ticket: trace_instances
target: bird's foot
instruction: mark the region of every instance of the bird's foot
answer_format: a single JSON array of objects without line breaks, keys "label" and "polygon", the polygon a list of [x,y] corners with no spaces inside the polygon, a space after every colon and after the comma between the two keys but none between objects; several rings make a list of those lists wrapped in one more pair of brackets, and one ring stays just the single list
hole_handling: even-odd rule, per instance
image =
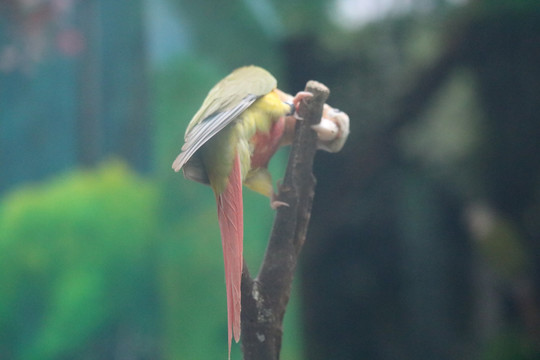
[{"label": "bird's foot", "polygon": [[289,204],[285,202],[277,200],[277,194],[273,193],[270,199],[270,205],[273,210],[276,210],[278,207],[283,206],[289,207]]},{"label": "bird's foot", "polygon": [[317,134],[318,137],[317,148],[330,152],[337,152],[341,150],[349,134],[349,118],[347,114],[331,107],[325,104],[322,117],[320,123],[311,127]]},{"label": "bird's foot", "polygon": [[298,111],[300,103],[305,99],[308,99],[314,96],[311,92],[303,91],[299,91],[294,97],[292,101],[295,109],[294,116],[297,120],[303,120],[303,118],[299,116]]},{"label": "bird's foot", "polygon": [[323,117],[320,123],[310,127],[317,133],[319,140],[325,142],[332,141],[339,135],[339,130],[338,126],[334,122],[327,119]]}]

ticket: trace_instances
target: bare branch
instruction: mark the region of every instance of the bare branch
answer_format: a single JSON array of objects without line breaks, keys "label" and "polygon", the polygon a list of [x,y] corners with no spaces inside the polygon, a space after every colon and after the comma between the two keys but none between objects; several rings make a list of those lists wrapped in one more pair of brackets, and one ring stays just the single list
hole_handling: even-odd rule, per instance
[{"label": "bare branch", "polygon": [[306,91],[311,92],[313,97],[302,102],[299,108],[299,115],[303,117],[303,121],[297,121],[295,135],[283,184],[279,190],[279,200],[290,205],[278,208],[268,246],[258,276],[253,280],[245,266],[242,282],[242,345],[245,360],[279,360],[281,345],[283,318],[290,295],[293,277],[299,253],[304,243],[310,218],[316,180],[311,172],[316,149],[317,134],[310,127],[320,121],[324,105],[329,95],[328,87],[315,81],[309,81],[306,86]]}]

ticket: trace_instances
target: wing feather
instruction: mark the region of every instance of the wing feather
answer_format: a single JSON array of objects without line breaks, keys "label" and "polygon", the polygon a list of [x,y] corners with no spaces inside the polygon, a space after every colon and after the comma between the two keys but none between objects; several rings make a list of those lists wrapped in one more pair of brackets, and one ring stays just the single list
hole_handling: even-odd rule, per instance
[{"label": "wing feather", "polygon": [[[277,81],[268,71],[256,66],[245,66],[234,71],[214,86],[208,94],[201,107],[193,117],[186,130],[185,141],[182,150],[173,163],[172,168],[178,172],[185,164],[192,165],[190,160],[197,151],[209,140],[225,127],[233,121],[255,101],[260,97],[265,95],[277,87]],[[192,164],[201,164],[196,161]],[[199,170],[195,172],[202,174]]]},{"label": "wing feather", "polygon": [[179,171],[184,165],[195,153],[198,149],[225,127],[233,121],[255,101],[259,96],[249,94],[237,105],[231,109],[214,114],[204,119],[192,128],[190,132],[185,135],[185,143],[182,147],[182,151],[177,157],[172,166],[175,171]]}]

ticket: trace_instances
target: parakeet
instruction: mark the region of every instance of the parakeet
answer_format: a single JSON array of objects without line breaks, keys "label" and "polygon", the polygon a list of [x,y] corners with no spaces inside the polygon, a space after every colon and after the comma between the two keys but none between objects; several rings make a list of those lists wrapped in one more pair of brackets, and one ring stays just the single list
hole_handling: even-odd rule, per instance
[{"label": "parakeet", "polygon": [[[293,116],[297,107],[302,100],[311,97],[310,93],[300,92],[294,97],[277,90],[277,81],[268,71],[256,66],[246,66],[236,70],[216,84],[209,92],[201,107],[190,121],[185,134],[185,143],[172,166],[175,171],[182,169],[185,177],[195,181],[210,185],[216,196],[218,218],[221,234],[224,259],[227,300],[229,358],[232,336],[238,343],[240,336],[241,290],[243,239],[243,221],[242,184],[270,198],[272,207],[287,205],[275,199],[272,180],[267,168],[270,159],[280,146],[290,142],[292,135],[286,133],[294,130],[294,123],[297,117]],[[346,138],[348,131],[348,116],[345,128],[342,126],[339,131],[330,126],[330,132],[336,130],[334,141],[338,136]],[[327,126],[324,131],[329,131]]]}]

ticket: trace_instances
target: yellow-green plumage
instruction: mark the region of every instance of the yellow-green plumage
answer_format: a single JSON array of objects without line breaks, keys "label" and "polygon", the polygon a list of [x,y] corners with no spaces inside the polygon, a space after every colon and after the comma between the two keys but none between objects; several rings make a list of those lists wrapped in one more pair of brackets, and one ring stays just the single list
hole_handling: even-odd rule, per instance
[{"label": "yellow-green plumage", "polygon": [[[243,264],[243,223],[242,184],[249,175],[249,187],[268,196],[273,195],[271,180],[268,173],[268,178],[252,176],[259,171],[250,171],[255,144],[253,140],[255,134],[268,134],[277,120],[290,111],[290,106],[282,102],[276,90],[277,82],[273,76],[264,69],[253,66],[247,66],[236,70],[217,84],[210,92],[188,126],[182,151],[173,163],[173,168],[178,172],[181,168],[187,178],[210,185],[215,192],[218,212],[218,220],[222,236],[227,297],[229,357],[232,335],[237,342],[240,336],[241,286],[241,279]],[[265,186],[260,185],[266,180]]]},{"label": "yellow-green plumage", "polygon": [[260,132],[267,133],[270,129],[274,120],[285,114],[290,110],[289,106],[281,102],[277,94],[272,91],[266,95],[258,99],[233,122],[215,136],[201,149],[203,161],[212,187],[216,194],[222,193],[226,185],[234,157],[237,152],[240,159],[242,178],[244,181],[250,169],[251,156],[253,149],[250,140],[256,132]]},{"label": "yellow-green plumage", "polygon": [[[182,151],[173,164],[173,168],[177,171],[183,168],[184,174],[187,178],[211,185],[216,194],[221,194],[227,183],[228,178],[236,152],[240,157],[242,180],[245,180],[250,168],[250,157],[253,150],[250,140],[256,132],[267,133],[276,120],[290,111],[290,106],[282,102],[276,91],[277,81],[272,75],[262,68],[254,66],[248,66],[237,69],[214,86],[205,99],[201,107],[191,120],[186,130],[185,141]],[[250,181],[250,188],[257,188],[252,186],[255,181]],[[266,190],[263,194],[268,195]]]}]

